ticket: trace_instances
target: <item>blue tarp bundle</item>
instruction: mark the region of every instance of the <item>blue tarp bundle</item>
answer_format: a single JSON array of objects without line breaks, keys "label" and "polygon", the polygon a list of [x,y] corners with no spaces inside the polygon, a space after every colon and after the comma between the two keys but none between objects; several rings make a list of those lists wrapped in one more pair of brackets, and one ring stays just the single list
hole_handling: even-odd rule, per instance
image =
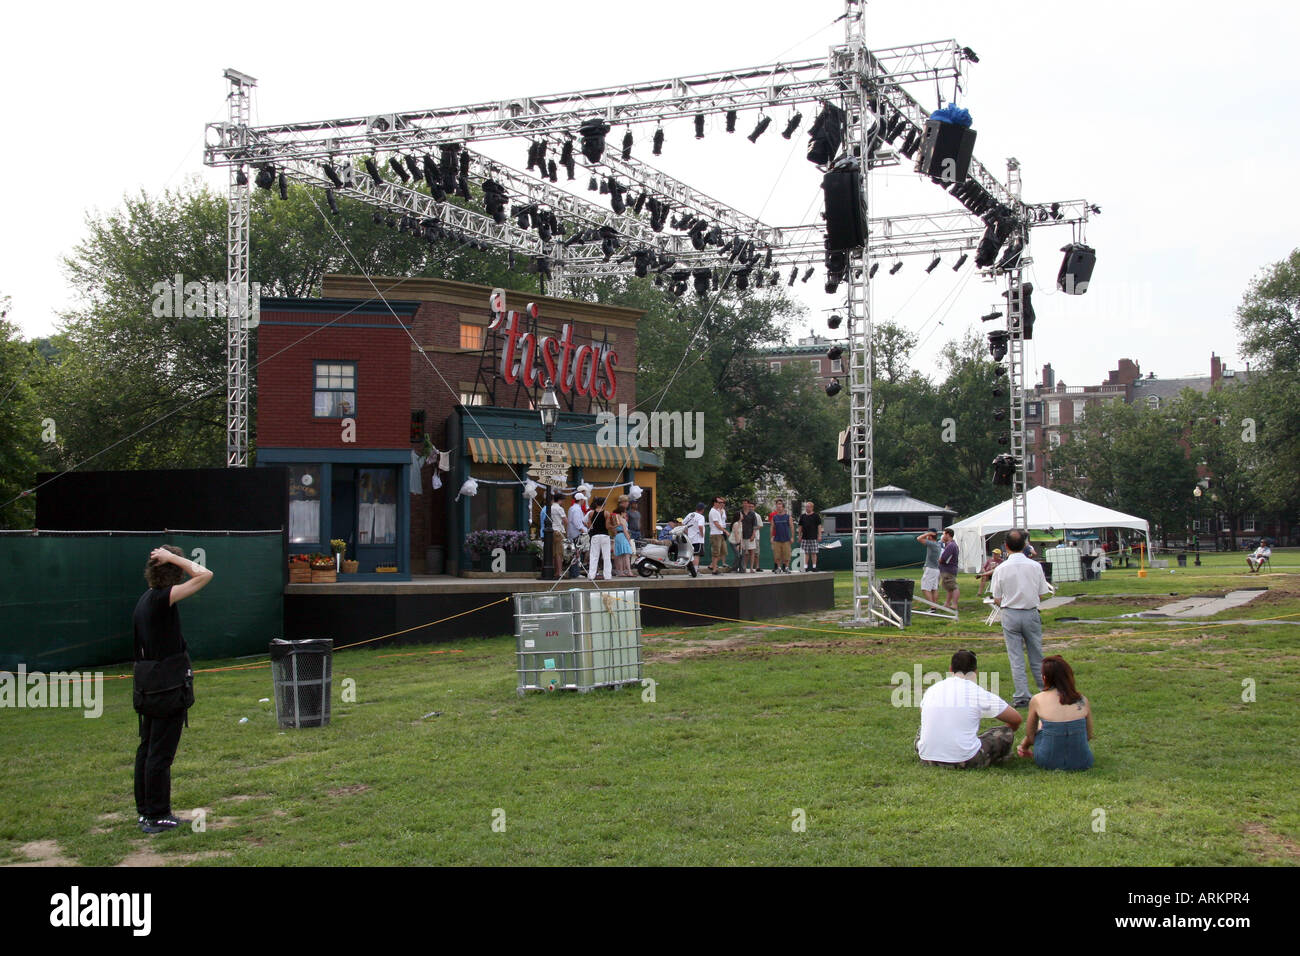
[{"label": "blue tarp bundle", "polygon": [[937,110],[930,115],[931,119],[964,127],[971,127],[972,119],[968,110],[958,107],[951,102],[947,107]]}]

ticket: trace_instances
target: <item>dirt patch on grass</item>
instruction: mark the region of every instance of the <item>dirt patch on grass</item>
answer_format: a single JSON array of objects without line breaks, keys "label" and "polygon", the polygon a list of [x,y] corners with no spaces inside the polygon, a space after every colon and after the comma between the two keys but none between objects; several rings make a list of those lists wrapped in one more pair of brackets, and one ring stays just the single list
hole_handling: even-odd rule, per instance
[{"label": "dirt patch on grass", "polygon": [[1251,822],[1243,825],[1243,830],[1247,837],[1251,854],[1262,860],[1283,860],[1293,863],[1300,861],[1300,845],[1284,835],[1271,830],[1267,825],[1261,822]]},{"label": "dirt patch on grass", "polygon": [[353,795],[365,792],[371,789],[367,784],[355,784],[347,786],[332,789],[326,792],[331,796],[342,796]]},{"label": "dirt patch on grass", "polygon": [[20,845],[15,852],[22,858],[17,862],[5,864],[6,867],[43,867],[74,866],[78,865],[76,861],[63,855],[62,849],[56,840],[39,840]]},{"label": "dirt patch on grass", "polygon": [[677,662],[685,659],[735,651],[747,646],[757,643],[753,638],[734,636],[712,640],[681,640],[666,638],[646,638],[647,652],[644,658],[646,662]]},{"label": "dirt patch on grass", "polygon": [[232,855],[230,851],[211,850],[192,853],[162,853],[154,846],[137,842],[136,848],[118,863],[116,867],[159,867],[171,864],[186,864],[206,859],[228,857]]}]

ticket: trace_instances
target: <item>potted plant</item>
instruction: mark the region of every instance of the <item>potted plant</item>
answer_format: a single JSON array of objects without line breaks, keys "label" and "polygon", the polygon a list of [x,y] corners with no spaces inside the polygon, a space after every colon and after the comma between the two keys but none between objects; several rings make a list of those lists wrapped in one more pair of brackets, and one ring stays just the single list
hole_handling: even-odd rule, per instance
[{"label": "potted plant", "polygon": [[536,542],[529,541],[526,532],[508,529],[491,529],[471,532],[465,539],[466,548],[474,558],[476,570],[488,572],[492,571],[492,554],[498,547],[505,552],[506,561],[505,572],[536,572],[540,548]]},{"label": "potted plant", "polygon": [[341,571],[343,566],[343,555],[346,549],[346,542],[342,539],[331,539],[330,544],[334,556],[336,571]]}]

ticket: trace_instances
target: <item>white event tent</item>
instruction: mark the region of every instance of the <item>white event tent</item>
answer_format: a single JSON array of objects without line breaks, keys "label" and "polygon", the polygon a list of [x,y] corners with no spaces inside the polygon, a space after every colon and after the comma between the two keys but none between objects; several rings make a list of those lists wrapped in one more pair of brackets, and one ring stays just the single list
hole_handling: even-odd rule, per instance
[{"label": "white event tent", "polygon": [[[1149,523],[1145,520],[1081,500],[1044,487],[1033,487],[1026,493],[1026,513],[1029,530],[1078,530],[1098,528],[1121,528],[1141,531],[1149,543]],[[1012,529],[1012,500],[1008,500],[951,526],[959,549],[959,571],[970,573],[978,572],[985,559],[985,540],[988,536]]]}]

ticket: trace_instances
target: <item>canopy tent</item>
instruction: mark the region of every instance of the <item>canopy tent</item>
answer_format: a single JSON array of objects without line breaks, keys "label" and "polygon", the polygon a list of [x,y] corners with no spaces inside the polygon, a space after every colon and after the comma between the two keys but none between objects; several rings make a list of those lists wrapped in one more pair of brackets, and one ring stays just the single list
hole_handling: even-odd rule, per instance
[{"label": "canopy tent", "polygon": [[[1145,520],[1081,500],[1044,487],[1033,487],[1026,493],[1026,516],[1029,529],[1076,530],[1096,528],[1122,528],[1140,531],[1149,539],[1149,523]],[[954,537],[959,549],[959,570],[970,573],[978,572],[985,558],[984,542],[987,536],[1012,529],[1012,500],[1008,500],[953,525]]]}]

